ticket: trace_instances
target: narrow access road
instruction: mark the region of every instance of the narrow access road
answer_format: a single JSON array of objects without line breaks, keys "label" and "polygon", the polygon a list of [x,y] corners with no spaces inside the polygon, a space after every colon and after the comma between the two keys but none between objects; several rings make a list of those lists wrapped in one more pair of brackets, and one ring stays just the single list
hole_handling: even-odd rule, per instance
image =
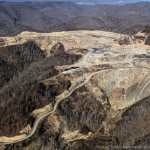
[{"label": "narrow access road", "polygon": [[25,138],[18,140],[16,140],[12,142],[4,142],[0,141],[1,142],[0,145],[4,145],[16,143],[20,142],[27,139],[33,135],[38,125],[38,124],[41,120],[42,119],[51,114],[55,112],[59,103],[63,100],[68,97],[77,89],[81,87],[87,83],[93,75],[103,72],[110,70],[115,70],[113,69],[108,69],[106,70],[101,70],[97,72],[95,72],[88,76],[86,80],[81,84],[79,85],[75,88],[68,94],[64,97],[60,99],[56,102],[53,110],[52,111],[42,115],[36,120],[30,133],[29,132],[29,136],[28,134]]},{"label": "narrow access road", "polygon": [[[119,68],[115,68],[111,69],[102,70],[95,72],[88,76],[86,80],[81,84],[79,85],[75,88],[68,94],[64,97],[60,99],[56,102],[53,110],[52,111],[42,115],[35,121],[31,132],[26,137],[19,140],[16,140],[12,142],[4,142],[0,141],[0,145],[4,145],[17,143],[27,139],[33,135],[38,125],[38,124],[41,120],[42,119],[45,117],[46,117],[51,114],[55,112],[57,108],[59,103],[63,100],[68,97],[77,89],[83,86],[90,80],[92,76],[100,73],[105,72],[109,70],[110,71],[116,69],[121,69]],[[124,67],[127,68],[134,68],[132,67]]]}]

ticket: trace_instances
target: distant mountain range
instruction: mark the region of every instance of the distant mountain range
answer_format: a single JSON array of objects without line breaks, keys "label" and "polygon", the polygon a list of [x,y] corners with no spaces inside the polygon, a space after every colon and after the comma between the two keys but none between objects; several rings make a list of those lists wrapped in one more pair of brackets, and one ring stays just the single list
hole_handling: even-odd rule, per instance
[{"label": "distant mountain range", "polygon": [[[130,3],[135,3],[140,1],[138,0],[70,0],[68,1],[72,2],[82,5],[88,5],[103,4],[118,5],[120,5]],[[61,1],[59,0],[50,0],[55,2],[57,1]],[[142,1],[146,1],[144,0],[139,0]],[[69,0],[65,0],[63,1],[67,1]]]},{"label": "distant mountain range", "polygon": [[81,5],[70,2],[0,2],[0,35],[5,36],[17,34],[25,30],[41,32],[47,32],[67,30],[77,30],[81,29],[92,30],[104,30],[122,33],[134,34],[135,33],[145,26],[150,24],[150,2],[140,2],[131,4],[119,5],[108,5],[104,4],[92,5]]}]

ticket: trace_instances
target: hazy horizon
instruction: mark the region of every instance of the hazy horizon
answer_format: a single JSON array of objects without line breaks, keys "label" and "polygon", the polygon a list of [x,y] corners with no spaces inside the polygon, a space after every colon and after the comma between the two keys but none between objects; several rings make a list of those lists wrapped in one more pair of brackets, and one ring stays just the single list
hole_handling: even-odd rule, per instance
[{"label": "hazy horizon", "polygon": [[113,4],[118,5],[130,3],[143,2],[150,2],[150,0],[139,0],[141,1],[137,0],[0,0],[0,1],[15,2],[25,2],[29,1],[36,2],[46,2],[44,1],[53,2],[73,2],[78,4],[82,4],[80,5],[85,4],[89,5],[98,4]]}]

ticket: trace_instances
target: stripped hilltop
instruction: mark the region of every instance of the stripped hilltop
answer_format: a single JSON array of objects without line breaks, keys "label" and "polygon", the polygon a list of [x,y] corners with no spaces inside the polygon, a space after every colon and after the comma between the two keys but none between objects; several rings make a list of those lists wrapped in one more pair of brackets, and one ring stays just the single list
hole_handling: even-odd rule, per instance
[{"label": "stripped hilltop", "polygon": [[111,32],[82,30],[76,31],[68,31],[48,33],[27,32],[23,32],[13,37],[0,37],[0,74],[1,78],[0,87],[0,150],[6,150],[10,149],[14,150],[18,149],[29,150],[35,149],[82,150],[91,150],[96,146],[119,146],[123,147],[127,146],[148,145],[150,137],[149,127],[150,85],[150,43],[149,45],[150,28],[145,28],[136,34],[132,35],[119,34]]}]

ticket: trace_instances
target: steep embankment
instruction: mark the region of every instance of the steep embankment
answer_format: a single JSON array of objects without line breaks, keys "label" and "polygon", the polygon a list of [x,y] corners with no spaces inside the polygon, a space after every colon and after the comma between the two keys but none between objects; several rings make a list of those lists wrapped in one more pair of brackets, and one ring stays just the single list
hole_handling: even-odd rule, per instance
[{"label": "steep embankment", "polygon": [[1,47],[0,50],[0,62],[1,60],[0,67],[0,73],[1,71],[0,78],[1,78],[0,85],[1,88],[13,78],[18,76],[19,72],[21,72],[26,69],[28,69],[31,64],[34,63],[38,62],[44,59],[45,57],[45,56],[42,50],[37,46],[35,42],[31,41],[30,42],[26,42],[26,43],[21,45],[17,45],[5,47]]},{"label": "steep embankment", "polygon": [[[30,54],[28,54],[32,49],[36,51],[36,47],[31,47],[31,49],[23,49],[28,43],[23,45],[23,48],[20,46],[19,50],[23,52],[18,52],[17,46],[14,46],[6,48],[1,48],[1,50],[6,49],[5,53],[2,54],[8,55],[12,57],[18,56],[18,62],[17,58],[13,59],[8,59],[8,63],[11,61],[16,61],[12,64],[16,65],[16,73],[14,69],[14,74],[13,79],[9,78],[10,81],[5,81],[6,83],[0,91],[1,114],[0,116],[1,120],[0,129],[0,136],[14,136],[20,134],[20,131],[26,127],[29,123],[32,126],[34,119],[30,114],[35,110],[43,107],[50,103],[55,104],[55,96],[60,95],[63,91],[68,89],[71,84],[69,80],[60,78],[46,85],[39,82],[39,81],[47,79],[57,75],[60,71],[55,69],[55,66],[66,65],[72,64],[82,57],[81,55],[75,55],[66,53],[62,44],[58,43],[52,50],[55,48],[56,52],[52,55],[36,63],[36,61],[33,61],[28,57],[28,55],[34,60],[36,59]],[[29,63],[23,59],[21,59],[22,53],[27,57],[24,57],[34,63],[27,67],[25,65]],[[6,74],[11,70],[7,70],[7,72],[0,72]],[[37,50],[34,55],[39,52]],[[2,64],[2,68],[3,66],[5,64]],[[17,66],[21,66],[20,68]]]}]

